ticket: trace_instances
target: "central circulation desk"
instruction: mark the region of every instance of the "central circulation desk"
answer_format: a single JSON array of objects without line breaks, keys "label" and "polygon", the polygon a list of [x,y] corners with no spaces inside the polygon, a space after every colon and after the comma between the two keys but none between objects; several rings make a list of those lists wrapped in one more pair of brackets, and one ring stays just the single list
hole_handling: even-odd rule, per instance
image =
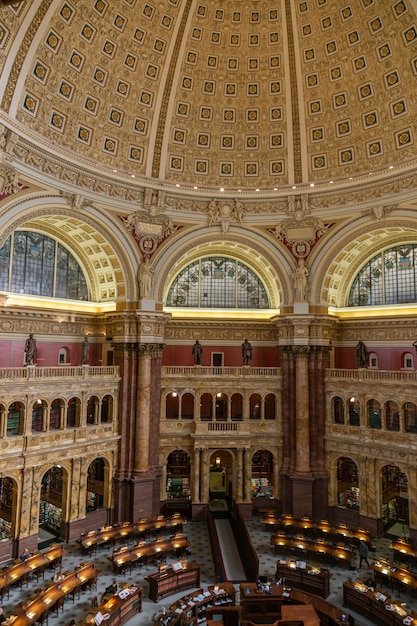
[{"label": "central circulation desk", "polygon": [[[198,563],[194,561],[192,562],[179,562],[171,567],[167,567],[165,570],[146,576],[145,579],[149,584],[149,598],[155,602],[157,602],[161,599],[178,592],[200,586],[200,567]],[[177,570],[174,566],[181,567]]]},{"label": "central circulation desk", "polygon": [[303,605],[308,604],[312,606],[320,618],[320,623],[325,626],[342,626],[348,620],[350,625],[354,625],[354,620],[340,609],[324,599],[312,594],[296,589],[274,584],[270,586],[270,593],[263,591],[258,591],[256,584],[252,583],[244,583],[240,585],[240,602],[242,609],[242,614],[241,621],[249,621],[255,624],[260,624],[273,623],[282,617],[282,605]]}]

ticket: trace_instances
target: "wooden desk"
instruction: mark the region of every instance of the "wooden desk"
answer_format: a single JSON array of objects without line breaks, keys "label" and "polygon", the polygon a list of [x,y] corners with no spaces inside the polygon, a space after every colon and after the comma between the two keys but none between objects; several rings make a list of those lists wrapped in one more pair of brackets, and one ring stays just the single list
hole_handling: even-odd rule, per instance
[{"label": "wooden desk", "polygon": [[75,590],[85,585],[92,579],[97,578],[99,571],[93,564],[85,563],[76,570],[67,574],[61,582],[57,582],[43,589],[34,599],[30,600],[20,609],[18,613],[13,613],[10,617],[14,614],[13,626],[29,626],[39,620],[43,614],[47,614],[51,609],[59,600]]},{"label": "wooden desk", "polygon": [[245,583],[240,585],[240,600],[242,607],[242,620],[249,620],[256,624],[258,619],[260,623],[271,623],[280,618],[283,605],[290,604],[311,604],[319,616],[321,623],[330,626],[340,626],[349,621],[350,626],[354,625],[354,619],[343,611],[326,600],[315,595],[296,589],[281,585],[271,585],[271,593],[258,592],[255,583]]},{"label": "wooden desk", "polygon": [[18,562],[11,566],[0,571],[0,594],[2,598],[11,586],[20,582],[23,578],[31,573],[35,574],[43,569],[55,566],[61,563],[62,557],[67,553],[62,544],[53,544],[45,551],[35,553],[25,560]]},{"label": "wooden desk", "polygon": [[[139,585],[133,586],[125,585],[118,593],[109,598],[97,608],[89,612],[85,620],[81,622],[82,626],[95,625],[95,618],[98,613],[109,616],[104,623],[107,624],[111,623],[114,626],[121,626],[135,615],[142,611],[142,589]],[[119,594],[125,590],[130,593],[122,599]]]},{"label": "wooden desk", "polygon": [[314,524],[309,518],[294,518],[288,515],[278,518],[273,515],[268,515],[263,518],[263,523],[267,526],[276,526],[277,532],[282,531],[288,535],[300,533],[306,536],[317,538],[322,537],[329,541],[349,543],[357,546],[361,540],[365,541],[370,547],[373,537],[369,532],[363,529],[351,529],[343,524],[332,526],[326,519]]},{"label": "wooden desk", "polygon": [[140,542],[136,545],[132,547],[123,547],[115,551],[108,557],[113,563],[113,568],[115,573],[119,573],[128,565],[139,560],[143,560],[146,564],[157,557],[164,557],[168,552],[173,552],[178,556],[184,553],[189,544],[187,537],[183,535],[177,535],[168,539],[162,539],[151,542]]},{"label": "wooden desk", "polygon": [[[206,614],[206,610],[210,611],[210,615],[220,613],[224,614],[224,610],[235,605],[236,590],[233,583],[224,582],[213,586],[209,586],[205,592],[201,589],[190,594],[185,598],[180,599],[170,606],[170,626],[174,626],[180,623],[185,623],[189,626],[195,626],[205,618]],[[233,619],[228,626],[235,622]]]},{"label": "wooden desk", "polygon": [[376,581],[388,581],[391,585],[392,588],[396,587],[401,590],[401,588],[407,589],[411,593],[416,593],[417,587],[417,575],[402,567],[383,559],[377,559],[371,563],[370,567],[375,573],[375,577]]},{"label": "wooden desk", "polygon": [[[345,581],[343,584],[343,605],[361,614],[376,624],[391,626],[403,626],[403,620],[408,617],[412,625],[417,618],[416,612],[407,612],[401,604],[401,601],[393,601],[388,593],[383,590],[370,591],[362,581],[358,580],[356,581]],[[378,599],[377,594],[382,594],[385,599]]]},{"label": "wooden desk", "polygon": [[297,587],[299,589],[312,593],[321,597],[327,598],[330,592],[329,587],[329,582],[331,575],[327,569],[313,567],[307,564],[305,569],[296,566],[296,561],[285,561],[287,562],[278,561],[276,569],[276,580],[285,578],[285,584]]},{"label": "wooden desk", "polygon": [[175,571],[171,568],[167,568],[164,572],[157,572],[144,578],[149,584],[149,598],[156,602],[163,598],[183,590],[194,588],[200,586],[200,567],[198,563],[196,561],[183,563],[182,569]]},{"label": "wooden desk", "polygon": [[183,525],[187,523],[186,519],[179,515],[173,515],[171,518],[160,517],[151,520],[143,519],[134,523],[126,522],[112,526],[105,526],[96,531],[91,531],[80,536],[80,542],[81,548],[84,553],[90,552],[99,545],[108,543],[113,544],[130,536],[135,536],[147,538],[153,533],[160,534],[165,534],[182,531]]},{"label": "wooden desk", "polygon": [[282,608],[281,615],[282,621],[289,621],[302,620],[304,626],[320,626],[320,620],[314,608],[311,604],[306,604],[304,605],[298,605],[294,606],[288,605],[283,605]]},{"label": "wooden desk", "polygon": [[392,541],[389,547],[393,552],[393,558],[394,560],[410,562],[412,566],[417,565],[417,549],[412,543],[402,539],[397,539],[399,540]]},{"label": "wooden desk", "polygon": [[324,560],[344,567],[349,568],[352,560],[355,554],[355,549],[348,546],[340,546],[329,543],[322,539],[315,540],[302,537],[293,538],[279,533],[271,536],[270,543],[274,546],[275,552],[280,552],[286,554],[291,553],[310,558],[314,560]]}]

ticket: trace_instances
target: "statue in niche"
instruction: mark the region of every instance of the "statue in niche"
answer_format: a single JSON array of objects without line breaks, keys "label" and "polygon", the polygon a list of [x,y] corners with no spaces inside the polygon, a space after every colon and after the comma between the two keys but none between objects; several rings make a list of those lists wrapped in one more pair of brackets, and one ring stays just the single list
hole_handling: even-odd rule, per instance
[{"label": "statue in niche", "polygon": [[363,341],[359,341],[356,347],[356,356],[357,366],[360,368],[366,368],[368,365],[369,354],[367,349],[366,346]]},{"label": "statue in niche", "polygon": [[87,335],[85,335],[85,337],[82,343],[82,365],[87,365],[88,363],[90,346]]},{"label": "statue in niche", "polygon": [[36,340],[31,332],[25,343],[25,347],[24,351],[25,353],[25,365],[33,365],[36,359],[37,355],[37,351]]},{"label": "statue in niche", "polygon": [[139,268],[138,274],[139,290],[139,294],[141,298],[148,298],[150,295],[152,285],[154,269],[152,266],[149,258],[145,258],[142,262]]},{"label": "statue in niche", "polygon": [[194,364],[199,365],[201,365],[202,356],[203,350],[203,348],[198,339],[197,339],[192,349],[192,353],[194,357]]},{"label": "statue in niche", "polygon": [[248,341],[246,337],[245,340],[242,344],[241,348],[241,352],[243,360],[243,365],[248,365],[250,360],[252,360],[252,347],[249,341]]},{"label": "statue in niche", "polygon": [[296,269],[293,274],[294,285],[295,291],[295,301],[302,302],[306,301],[307,289],[307,278],[309,274],[307,267],[305,267],[305,262],[303,258],[300,258]]}]

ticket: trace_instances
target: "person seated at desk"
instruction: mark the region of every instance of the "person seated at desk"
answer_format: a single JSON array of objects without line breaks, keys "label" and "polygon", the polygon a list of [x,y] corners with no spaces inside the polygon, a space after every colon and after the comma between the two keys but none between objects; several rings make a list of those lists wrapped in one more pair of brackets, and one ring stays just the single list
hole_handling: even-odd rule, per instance
[{"label": "person seated at desk", "polygon": [[65,578],[64,574],[60,571],[56,573],[55,572],[54,578],[54,582],[61,583]]},{"label": "person seated at desk", "polygon": [[0,606],[0,624],[2,624],[7,619],[4,614],[3,610]]},{"label": "person seated at desk", "polygon": [[31,555],[28,548],[25,548],[21,555],[20,554],[20,559],[23,561],[27,560]]},{"label": "person seated at desk", "polygon": [[106,587],[101,600],[103,600],[103,597],[107,595],[115,595],[117,592],[118,587],[116,579],[113,579],[111,584],[110,585]]}]

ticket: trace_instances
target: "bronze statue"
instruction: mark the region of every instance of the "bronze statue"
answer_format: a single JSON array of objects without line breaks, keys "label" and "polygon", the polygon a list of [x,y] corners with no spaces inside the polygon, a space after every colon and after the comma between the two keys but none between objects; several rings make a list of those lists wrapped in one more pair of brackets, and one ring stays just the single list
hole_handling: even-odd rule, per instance
[{"label": "bronze statue", "polygon": [[362,341],[359,341],[356,347],[356,356],[357,366],[360,368],[365,368],[368,366],[368,362],[369,356],[368,351],[365,345]]},{"label": "bronze statue", "polygon": [[248,365],[249,364],[249,360],[252,360],[252,347],[250,343],[246,338],[243,344],[242,342],[241,351],[244,365]]},{"label": "bronze statue", "polygon": [[198,339],[197,339],[192,349],[192,353],[194,357],[194,364],[196,364],[200,365],[201,363],[203,348]]},{"label": "bronze statue", "polygon": [[36,341],[34,337],[33,333],[30,333],[29,338],[27,338],[25,345],[25,365],[29,365],[33,364],[36,359],[37,353]]},{"label": "bronze statue", "polygon": [[82,365],[84,365],[88,364],[89,352],[90,345],[88,341],[88,336],[86,335],[82,343]]}]

